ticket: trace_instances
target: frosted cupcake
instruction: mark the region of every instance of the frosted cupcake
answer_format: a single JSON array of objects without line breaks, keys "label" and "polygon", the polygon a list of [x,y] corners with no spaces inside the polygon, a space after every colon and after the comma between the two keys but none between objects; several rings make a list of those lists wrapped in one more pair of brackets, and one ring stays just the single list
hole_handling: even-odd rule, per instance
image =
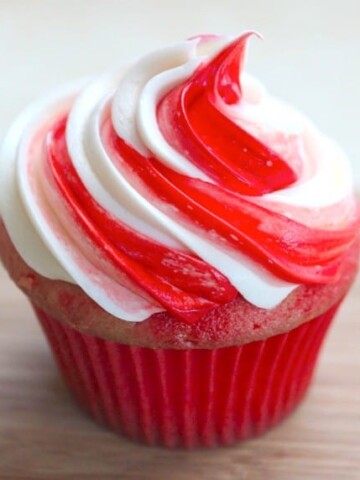
[{"label": "frosted cupcake", "polygon": [[351,168],[339,147],[318,131],[307,118],[268,94],[259,82],[242,70],[249,32],[237,38],[208,36],[194,38],[143,57],[127,69],[70,85],[34,104],[19,117],[4,139],[0,162],[0,253],[8,273],[31,300],[67,384],[76,398],[96,420],[133,439],[152,444],[189,447],[225,445],[257,435],[276,424],[295,408],[308,388],[322,340],[335,313],[355,277],[358,259],[359,210],[353,191]]}]

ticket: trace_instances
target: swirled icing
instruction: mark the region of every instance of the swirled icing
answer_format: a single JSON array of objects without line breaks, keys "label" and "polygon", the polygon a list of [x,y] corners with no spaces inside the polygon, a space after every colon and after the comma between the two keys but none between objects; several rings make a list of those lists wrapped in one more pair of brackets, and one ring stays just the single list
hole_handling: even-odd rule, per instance
[{"label": "swirled icing", "polygon": [[269,95],[261,84],[243,71],[245,49],[250,33],[235,39],[211,36],[194,38],[143,57],[125,72],[113,72],[66,87],[29,107],[14,123],[3,142],[0,167],[0,212],[15,246],[28,265],[44,276],[76,283],[106,311],[124,320],[140,321],[157,312],[167,310],[184,321],[194,322],[210,309],[230,301],[239,295],[260,308],[274,308],[301,283],[328,283],[336,280],[343,256],[353,241],[358,227],[358,209],[353,193],[352,176],[348,161],[337,145],[320,133],[304,116]]}]

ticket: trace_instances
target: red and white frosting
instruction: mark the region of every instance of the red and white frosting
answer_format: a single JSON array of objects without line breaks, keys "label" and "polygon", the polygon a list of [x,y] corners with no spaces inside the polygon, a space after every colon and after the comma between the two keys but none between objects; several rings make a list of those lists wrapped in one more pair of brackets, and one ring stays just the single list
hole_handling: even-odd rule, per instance
[{"label": "red and white frosting", "polygon": [[167,310],[185,322],[194,322],[210,309],[233,300],[239,295],[260,308],[274,308],[300,284],[324,284],[336,281],[343,257],[354,240],[359,226],[358,208],[353,193],[352,175],[347,159],[337,145],[320,133],[305,117],[269,95],[261,84],[243,71],[245,49],[250,33],[235,39],[213,36],[197,37],[143,57],[125,72],[113,72],[66,87],[33,105],[20,116],[9,131],[3,143],[0,166],[0,212],[17,251],[33,269],[46,277],[76,283],[106,311],[124,320],[141,321],[156,312]]}]

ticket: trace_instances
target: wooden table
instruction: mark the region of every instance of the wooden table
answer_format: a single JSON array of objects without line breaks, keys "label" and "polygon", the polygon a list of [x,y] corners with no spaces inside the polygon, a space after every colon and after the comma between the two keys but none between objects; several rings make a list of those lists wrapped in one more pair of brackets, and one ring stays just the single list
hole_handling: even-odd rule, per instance
[{"label": "wooden table", "polygon": [[305,402],[290,419],[263,437],[231,448],[206,451],[184,452],[138,446],[114,435],[95,424],[82,413],[69,397],[60,379],[41,332],[26,301],[10,282],[0,266],[0,301],[1,309],[0,332],[0,479],[47,479],[93,479],[176,480],[201,479],[212,480],[245,479],[249,480],[360,479],[360,279],[355,286],[328,337],[312,389]]}]

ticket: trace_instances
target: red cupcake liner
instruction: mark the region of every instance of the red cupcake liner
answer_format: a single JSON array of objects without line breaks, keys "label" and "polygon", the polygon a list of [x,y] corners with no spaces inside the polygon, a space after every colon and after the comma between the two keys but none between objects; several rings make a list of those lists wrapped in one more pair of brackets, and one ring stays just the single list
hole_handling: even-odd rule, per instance
[{"label": "red cupcake liner", "polygon": [[277,424],[297,406],[308,388],[322,341],[339,304],[325,313],[286,333],[243,345],[210,350],[202,349],[173,350],[169,349],[155,349],[120,344],[83,334],[63,324],[42,310],[35,309],[67,386],[81,405],[99,422],[133,440],[152,445],[189,448],[228,445],[260,434]]}]

